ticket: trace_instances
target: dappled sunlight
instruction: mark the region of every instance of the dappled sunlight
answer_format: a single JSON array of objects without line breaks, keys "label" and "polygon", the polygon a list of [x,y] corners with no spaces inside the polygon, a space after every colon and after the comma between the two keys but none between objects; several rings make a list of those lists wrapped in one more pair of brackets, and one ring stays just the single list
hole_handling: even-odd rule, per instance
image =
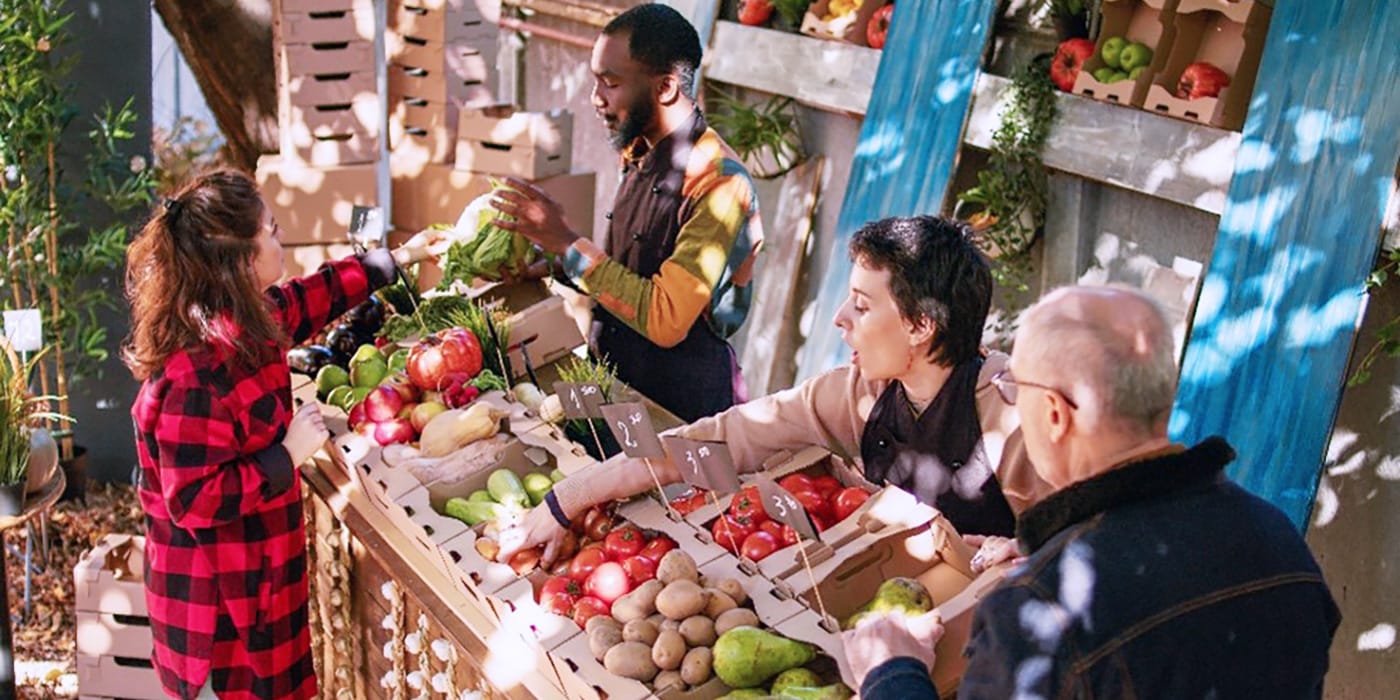
[{"label": "dappled sunlight", "polygon": [[[1017,615],[1021,627],[1036,643],[1038,648],[1048,653],[1054,650],[1071,625],[1078,623],[1086,629],[1093,629],[1091,610],[1096,583],[1096,575],[1093,565],[1093,553],[1088,545],[1075,540],[1066,547],[1059,560],[1060,588],[1058,601],[1029,600],[1023,603]],[[1018,688],[1020,685],[1020,672],[1018,668]]]},{"label": "dappled sunlight", "polygon": [[1396,627],[1387,623],[1381,623],[1361,633],[1357,640],[1357,651],[1386,651],[1394,648],[1397,636]]},{"label": "dappled sunlight", "polygon": [[1325,475],[1319,482],[1313,513],[1313,527],[1326,527],[1332,523],[1340,511],[1340,498],[1328,479]]},{"label": "dappled sunlight", "polygon": [[1015,684],[1017,693],[1012,700],[1043,700],[1043,696],[1032,692],[1032,688],[1041,685],[1052,671],[1052,659],[1047,656],[1035,656],[1029,658],[1017,665],[1015,672]]}]

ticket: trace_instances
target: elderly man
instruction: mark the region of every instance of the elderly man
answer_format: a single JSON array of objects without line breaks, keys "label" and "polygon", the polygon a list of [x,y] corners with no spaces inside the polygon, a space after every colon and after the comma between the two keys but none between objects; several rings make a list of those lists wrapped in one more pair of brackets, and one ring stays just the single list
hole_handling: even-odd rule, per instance
[{"label": "elderly man", "polygon": [[[1339,614],[1316,563],[1283,513],[1229,481],[1221,472],[1235,453],[1217,436],[1189,448],[1173,444],[1165,437],[1176,377],[1169,326],[1152,300],[1121,288],[1058,289],[1025,314],[1008,370],[994,379],[1005,401],[1018,407],[1030,460],[1056,492],[1023,513],[1016,534],[1029,558],[983,601],[975,615],[959,698],[1067,697],[1276,698],[1320,697]],[[919,617],[886,616],[866,620],[843,640],[864,700],[936,698],[928,673],[941,627],[935,613]]]}]

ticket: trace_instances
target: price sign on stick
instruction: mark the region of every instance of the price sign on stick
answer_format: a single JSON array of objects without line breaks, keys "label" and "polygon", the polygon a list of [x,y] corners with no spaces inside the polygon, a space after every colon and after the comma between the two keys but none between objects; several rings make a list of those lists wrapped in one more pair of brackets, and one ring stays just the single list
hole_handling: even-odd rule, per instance
[{"label": "price sign on stick", "polygon": [[663,457],[665,453],[645,406],[637,402],[601,405],[600,409],[614,437],[626,455],[633,458],[648,459]]},{"label": "price sign on stick", "polygon": [[688,483],[716,494],[731,493],[739,490],[739,481],[727,447],[721,443],[696,441],[675,436],[666,436],[662,439],[673,461],[677,466],[683,479]]},{"label": "price sign on stick", "polygon": [[575,419],[587,419],[602,416],[599,408],[602,402],[602,390],[594,383],[584,383],[555,382],[553,386],[555,393],[559,396],[566,418]]},{"label": "price sign on stick", "polygon": [[793,528],[800,539],[818,540],[817,533],[806,511],[792,494],[766,477],[758,477],[755,482],[758,489],[764,510],[772,520],[785,524]]}]

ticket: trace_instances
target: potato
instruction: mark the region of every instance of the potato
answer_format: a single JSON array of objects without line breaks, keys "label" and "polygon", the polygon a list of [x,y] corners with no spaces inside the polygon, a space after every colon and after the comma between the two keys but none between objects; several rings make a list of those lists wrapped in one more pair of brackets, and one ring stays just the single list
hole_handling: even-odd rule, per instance
[{"label": "potato", "polygon": [[664,587],[659,581],[651,580],[645,582],[632,591],[614,601],[611,611],[613,617],[624,624],[634,620],[643,619],[657,612],[655,600]]},{"label": "potato", "polygon": [[704,615],[696,615],[685,619],[680,623],[679,632],[690,647],[712,646],[716,640],[715,628],[713,619]]},{"label": "potato", "polygon": [[738,607],[736,602],[730,596],[718,589],[706,589],[705,591],[709,596],[706,606],[703,613],[712,619],[716,619],[723,613],[734,608]]},{"label": "potato", "polygon": [[738,580],[731,578],[727,578],[720,581],[714,586],[726,594],[735,602],[737,606],[741,606],[747,601],[748,596],[742,585]]},{"label": "potato", "polygon": [[688,684],[692,686],[700,685],[709,679],[712,675],[713,654],[711,649],[707,646],[701,646],[689,650],[683,659],[680,670],[681,678]]},{"label": "potato", "polygon": [[603,660],[604,665],[607,670],[617,676],[642,681],[650,681],[658,674],[658,668],[652,660],[651,648],[639,642],[622,642],[608,650]]},{"label": "potato", "polygon": [[657,692],[672,686],[683,689],[685,684],[680,672],[675,670],[666,670],[659,673],[655,678],[653,682],[653,688]]},{"label": "potato", "polygon": [[681,579],[666,585],[655,599],[656,610],[664,615],[669,619],[681,620],[701,612],[705,609],[708,601],[708,595],[693,581]]},{"label": "potato", "polygon": [[656,626],[658,630],[662,628],[663,623],[667,621],[666,617],[660,613],[654,613],[645,619],[649,621]]},{"label": "potato", "polygon": [[625,641],[632,641],[641,642],[650,645],[654,644],[657,638],[659,631],[658,627],[648,620],[642,619],[629,622],[622,630],[622,639]]},{"label": "potato", "polygon": [[[623,629],[616,626],[600,625],[587,633],[590,650],[596,659],[603,660],[607,652],[624,641]],[[604,616],[595,616],[595,618]]]},{"label": "potato", "polygon": [[679,631],[680,627],[682,621],[679,620],[665,619],[663,615],[663,622],[658,626],[658,630],[662,631],[666,630]]},{"label": "potato", "polygon": [[679,668],[687,651],[686,643],[679,632],[667,630],[660,633],[651,649],[651,659],[655,666],[663,670],[673,670]]},{"label": "potato", "polygon": [[585,628],[585,632],[591,633],[600,626],[606,626],[615,627],[620,631],[624,625],[609,615],[596,615],[588,619]]},{"label": "potato", "polygon": [[715,621],[715,632],[718,637],[731,629],[741,626],[758,626],[759,622],[757,615],[751,610],[743,608],[735,608],[720,615]]},{"label": "potato", "polygon": [[698,580],[698,571],[694,559],[687,553],[679,549],[673,549],[666,553],[659,563],[657,568],[656,579],[665,585],[681,580],[685,580],[695,584]]}]

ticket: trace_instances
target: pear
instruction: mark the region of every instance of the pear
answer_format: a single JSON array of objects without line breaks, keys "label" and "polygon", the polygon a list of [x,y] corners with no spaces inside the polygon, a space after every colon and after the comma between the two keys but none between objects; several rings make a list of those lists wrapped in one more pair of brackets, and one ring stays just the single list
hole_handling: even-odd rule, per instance
[{"label": "pear", "polygon": [[715,674],[729,687],[737,689],[757,687],[772,677],[785,671],[805,665],[817,657],[817,651],[813,645],[796,641],[750,626],[740,626],[727,631],[718,639],[713,648],[713,661]]},{"label": "pear", "polygon": [[761,688],[736,689],[723,696],[718,700],[756,700],[769,697],[769,693]]},{"label": "pear", "polygon": [[772,692],[773,697],[788,698],[794,700],[847,700],[854,695],[853,691],[843,683],[838,682],[830,685],[822,686],[787,686],[780,692],[775,688]]},{"label": "pear", "polygon": [[882,583],[870,603],[870,611],[877,612],[899,611],[911,616],[925,613],[933,609],[933,600],[925,586],[915,579],[904,577],[895,577]]},{"label": "pear", "polygon": [[794,668],[780,673],[773,681],[771,685],[771,695],[782,695],[785,689],[791,687],[816,687],[822,685],[822,679],[814,672],[805,668]]}]

